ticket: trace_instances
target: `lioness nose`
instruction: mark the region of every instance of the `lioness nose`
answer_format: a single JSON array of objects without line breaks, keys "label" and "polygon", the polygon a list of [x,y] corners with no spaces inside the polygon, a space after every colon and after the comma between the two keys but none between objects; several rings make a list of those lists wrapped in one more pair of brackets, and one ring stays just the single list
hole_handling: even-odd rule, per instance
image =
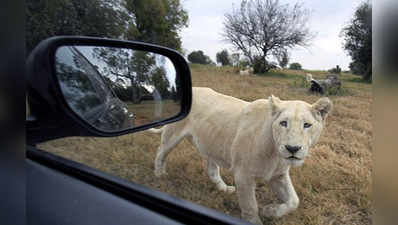
[{"label": "lioness nose", "polygon": [[300,150],[301,148],[301,146],[295,146],[285,145],[286,149],[291,153],[293,154]]}]

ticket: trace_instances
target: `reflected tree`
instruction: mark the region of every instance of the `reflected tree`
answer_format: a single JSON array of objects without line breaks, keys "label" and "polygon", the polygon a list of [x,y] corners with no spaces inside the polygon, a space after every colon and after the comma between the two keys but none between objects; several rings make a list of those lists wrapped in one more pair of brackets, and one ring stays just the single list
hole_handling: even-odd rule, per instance
[{"label": "reflected tree", "polygon": [[114,82],[113,86],[117,91],[115,92],[123,95],[122,99],[131,101],[134,103],[139,103],[143,94],[148,91],[143,88],[144,85],[150,85],[151,83],[150,75],[155,66],[155,56],[154,56],[147,52],[139,51],[133,51],[128,49],[103,47],[104,48],[93,48],[93,56],[106,64],[103,68],[103,75],[108,76],[109,82]]},{"label": "reflected tree", "polygon": [[[103,103],[103,102],[106,97],[106,93],[101,89],[96,88],[92,83],[100,83],[90,80],[96,78],[93,76],[87,76],[87,70],[82,69],[83,63],[79,60],[78,55],[64,54],[63,57],[57,57],[56,64],[57,75],[58,79],[65,98],[72,107],[80,113],[84,114],[93,108]],[[66,50],[72,52],[73,49]]]},{"label": "reflected tree", "polygon": [[[104,47],[102,48],[93,48],[93,57],[99,60],[105,64],[102,69],[103,76],[106,76],[109,83],[119,98],[125,101],[130,101],[136,104],[140,103],[142,99],[151,96],[152,96],[154,90],[158,91],[162,98],[172,98],[172,86],[166,73],[176,72],[166,68],[167,62],[167,58],[163,56],[143,51],[134,51],[129,49]],[[176,92],[175,87],[173,92]]]},{"label": "reflected tree", "polygon": [[163,98],[170,98],[170,84],[166,76],[166,72],[164,68],[162,67],[157,67],[152,73],[152,77],[151,75],[152,82],[155,88],[160,94]]}]

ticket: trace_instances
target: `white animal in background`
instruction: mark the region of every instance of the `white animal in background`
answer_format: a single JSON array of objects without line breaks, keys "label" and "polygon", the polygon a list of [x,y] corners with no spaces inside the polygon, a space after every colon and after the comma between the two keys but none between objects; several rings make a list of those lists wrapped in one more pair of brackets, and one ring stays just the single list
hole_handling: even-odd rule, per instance
[{"label": "white animal in background", "polygon": [[239,73],[241,75],[248,75],[253,73],[253,68],[249,67],[251,68],[249,68],[245,70],[240,70]]},{"label": "white animal in background", "polygon": [[242,75],[249,75],[249,69],[245,70],[240,70],[239,74]]},{"label": "white animal in background", "polygon": [[312,82],[310,81],[314,80],[312,76],[312,74],[308,73],[307,72],[306,77],[307,82]]}]

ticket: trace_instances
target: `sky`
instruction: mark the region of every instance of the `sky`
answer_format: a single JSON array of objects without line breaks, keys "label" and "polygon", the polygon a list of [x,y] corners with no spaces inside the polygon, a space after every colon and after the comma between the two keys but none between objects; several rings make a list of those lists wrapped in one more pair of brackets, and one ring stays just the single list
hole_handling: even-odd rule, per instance
[{"label": "sky", "polygon": [[[104,60],[98,58],[94,56],[93,52],[95,47],[89,46],[75,46],[91,63],[99,68],[98,71],[112,80],[114,81],[118,78],[112,75],[108,74],[104,68],[109,68],[111,67],[105,63]],[[154,53],[149,53],[155,56],[155,62],[157,67],[165,70],[166,74],[165,74],[169,82],[171,88],[172,86],[176,87],[176,70],[172,61],[168,58],[162,55]],[[124,49],[130,56],[133,55],[133,52],[137,52],[136,50]],[[143,85],[143,86],[153,92],[154,87],[149,85]],[[123,79],[127,84],[131,85],[131,82],[127,79]],[[66,62],[72,65],[74,62]],[[156,67],[152,67],[153,71]],[[66,59],[69,57],[63,57]]]},{"label": "sky", "polygon": [[[308,24],[310,31],[316,34],[310,46],[306,48],[298,47],[290,51],[290,62],[298,62],[302,65],[304,69],[319,70],[327,70],[339,65],[343,70],[347,70],[351,59],[343,49],[343,38],[339,36],[341,29],[350,22],[358,5],[365,0],[301,0],[306,8],[310,10],[311,12]],[[189,17],[189,26],[181,31],[182,43],[182,47],[186,50],[187,54],[195,50],[201,50],[215,62],[216,53],[223,49],[227,49],[232,52],[233,46],[224,41],[222,35],[224,15],[231,12],[233,7],[239,7],[241,0],[182,0],[184,9],[187,10]],[[297,1],[280,0],[281,3],[288,3],[292,5]]]}]

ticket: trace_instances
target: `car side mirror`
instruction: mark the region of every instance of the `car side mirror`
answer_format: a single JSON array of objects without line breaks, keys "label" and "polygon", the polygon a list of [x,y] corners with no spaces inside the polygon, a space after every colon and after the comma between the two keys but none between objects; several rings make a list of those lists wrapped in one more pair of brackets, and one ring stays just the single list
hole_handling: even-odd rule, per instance
[{"label": "car side mirror", "polygon": [[186,61],[180,54],[173,50],[159,46],[136,42],[97,38],[67,36],[69,37],[53,37],[42,42],[34,49],[27,62],[28,76],[28,97],[30,110],[35,119],[30,122],[31,127],[49,128],[58,125],[67,126],[68,123],[76,123],[80,128],[80,132],[71,132],[71,130],[78,131],[76,126],[67,128],[68,132],[56,136],[84,135],[93,136],[116,136],[170,123],[183,119],[190,111],[192,90],[189,67]]}]

